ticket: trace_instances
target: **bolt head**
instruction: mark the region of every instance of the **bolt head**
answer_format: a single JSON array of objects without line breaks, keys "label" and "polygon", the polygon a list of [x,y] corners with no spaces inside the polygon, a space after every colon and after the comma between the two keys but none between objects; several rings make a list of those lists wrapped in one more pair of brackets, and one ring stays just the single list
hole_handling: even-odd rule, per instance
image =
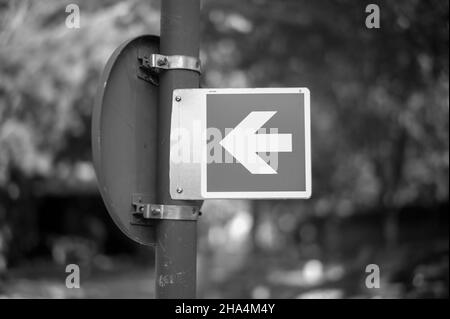
[{"label": "bolt head", "polygon": [[162,58],[157,60],[157,64],[160,66],[166,65],[168,61],[167,60],[166,58]]},{"label": "bolt head", "polygon": [[184,190],[180,187],[179,186],[176,190],[177,193],[181,194],[183,191]]},{"label": "bolt head", "polygon": [[178,103],[179,102],[181,101],[181,97],[180,96],[176,96],[175,99]]}]

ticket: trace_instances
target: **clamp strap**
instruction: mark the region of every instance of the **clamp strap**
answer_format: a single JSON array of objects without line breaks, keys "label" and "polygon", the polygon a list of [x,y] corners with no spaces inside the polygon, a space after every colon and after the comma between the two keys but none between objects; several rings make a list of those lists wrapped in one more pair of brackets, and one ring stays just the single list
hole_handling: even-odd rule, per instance
[{"label": "clamp strap", "polygon": [[144,200],[146,196],[142,194],[133,194],[132,197],[133,215],[138,216],[144,219],[159,219],[182,220],[197,220],[201,213],[198,207],[194,206],[168,205],[146,203]]},{"label": "clamp strap", "polygon": [[159,54],[151,54],[151,57],[144,56],[139,58],[142,67],[149,69],[163,69],[167,70],[174,69],[180,69],[189,70],[201,73],[201,63],[199,58],[194,57],[190,56],[178,55],[167,56]]}]

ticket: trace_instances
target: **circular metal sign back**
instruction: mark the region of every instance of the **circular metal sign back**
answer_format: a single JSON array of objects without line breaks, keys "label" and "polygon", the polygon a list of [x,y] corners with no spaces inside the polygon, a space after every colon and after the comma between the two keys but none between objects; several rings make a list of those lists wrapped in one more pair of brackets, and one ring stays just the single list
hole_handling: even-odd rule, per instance
[{"label": "circular metal sign back", "polygon": [[126,42],[116,49],[108,61],[101,77],[101,83],[97,93],[92,119],[92,142],[94,165],[101,194],[110,215],[116,224],[128,237],[141,244],[154,244],[154,234],[153,227],[136,222],[133,212],[134,207],[132,201],[141,199],[145,202],[156,203],[156,197],[157,129],[158,77],[145,72],[140,67],[139,59],[159,53],[159,36],[144,35]]}]

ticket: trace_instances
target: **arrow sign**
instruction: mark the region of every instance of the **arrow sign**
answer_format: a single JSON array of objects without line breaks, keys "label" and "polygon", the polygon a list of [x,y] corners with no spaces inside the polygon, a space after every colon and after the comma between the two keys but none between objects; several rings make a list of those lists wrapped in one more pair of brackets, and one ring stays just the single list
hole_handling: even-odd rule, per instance
[{"label": "arrow sign", "polygon": [[310,91],[306,88],[297,88],[247,88],[225,89],[221,88],[199,89],[178,89],[173,92],[171,127],[170,196],[175,200],[226,198],[266,199],[307,198],[311,197]]},{"label": "arrow sign", "polygon": [[253,111],[246,116],[219,144],[230,153],[237,160],[252,174],[277,174],[277,171],[265,162],[257,153],[260,152],[292,152],[292,134],[257,134],[257,131],[271,118],[278,112],[276,111]]}]

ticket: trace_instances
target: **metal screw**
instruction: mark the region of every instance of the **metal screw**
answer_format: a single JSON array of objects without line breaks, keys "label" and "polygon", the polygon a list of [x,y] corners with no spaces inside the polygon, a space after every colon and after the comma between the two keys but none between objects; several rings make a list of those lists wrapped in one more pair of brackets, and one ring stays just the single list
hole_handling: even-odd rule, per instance
[{"label": "metal screw", "polygon": [[176,190],[177,193],[181,194],[183,191],[184,190],[180,187],[179,186]]},{"label": "metal screw", "polygon": [[175,99],[178,103],[179,102],[181,101],[181,97],[180,96],[176,96]]},{"label": "metal screw", "polygon": [[167,58],[162,58],[157,60],[157,64],[160,66],[166,65],[168,62]]},{"label": "metal screw", "polygon": [[152,214],[155,215],[160,214],[161,210],[159,208],[155,208],[153,209],[152,210]]}]

